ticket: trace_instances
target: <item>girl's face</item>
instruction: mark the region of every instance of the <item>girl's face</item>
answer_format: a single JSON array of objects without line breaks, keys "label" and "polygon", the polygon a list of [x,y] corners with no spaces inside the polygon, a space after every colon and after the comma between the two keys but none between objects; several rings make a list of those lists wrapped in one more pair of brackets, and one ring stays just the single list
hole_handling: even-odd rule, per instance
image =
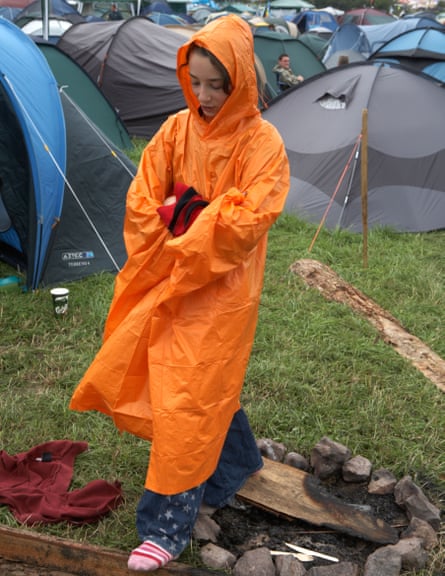
[{"label": "girl's face", "polygon": [[208,123],[217,114],[228,97],[228,94],[223,90],[224,79],[220,71],[214,66],[209,58],[196,51],[192,51],[189,58],[189,70],[192,89],[200,104],[204,118]]}]

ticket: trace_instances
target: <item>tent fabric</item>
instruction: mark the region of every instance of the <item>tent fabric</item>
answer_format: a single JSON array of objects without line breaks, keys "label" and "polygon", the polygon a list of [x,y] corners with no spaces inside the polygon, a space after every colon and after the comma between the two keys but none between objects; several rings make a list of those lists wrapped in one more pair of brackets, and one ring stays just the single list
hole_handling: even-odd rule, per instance
[{"label": "tent fabric", "polygon": [[301,85],[272,102],[262,115],[278,128],[284,140],[291,167],[291,187],[286,204],[285,211],[319,224],[322,220],[328,228],[342,227],[355,232],[362,232],[361,198],[360,141],[363,110],[368,110],[368,227],[386,226],[398,231],[419,232],[445,228],[445,132],[439,120],[445,105],[445,92],[443,88],[425,77],[404,68],[378,65],[365,62],[331,69]]},{"label": "tent fabric", "polygon": [[63,52],[56,46],[41,39],[34,38],[35,42],[46,58],[57,81],[59,87],[63,87],[64,93],[68,95],[102,131],[118,148],[124,150],[131,149],[133,145],[127,130],[115,109],[101,91],[97,85],[82,68],[69,56]]},{"label": "tent fabric", "polygon": [[127,20],[114,22],[87,22],[74,25],[62,35],[57,45],[61,50],[72,57],[91,77],[118,112],[128,131],[131,136],[151,138],[169,115],[185,107],[185,102],[176,75],[176,54],[179,47],[187,41],[186,37],[165,27],[156,24],[143,17],[135,17]]},{"label": "tent fabric", "polygon": [[5,18],[11,21],[13,21],[16,16],[20,13],[21,9],[22,8],[15,8],[8,6],[0,6],[0,16]]},{"label": "tent fabric", "polygon": [[41,282],[43,286],[72,281],[104,271],[115,273],[123,267],[127,257],[123,237],[123,224],[127,191],[136,171],[136,167],[123,152],[115,147],[98,128],[93,122],[86,120],[81,110],[63,91],[61,97],[66,124],[67,150],[66,183],[62,213],[47,259],[46,267]]},{"label": "tent fabric", "polygon": [[103,480],[94,480],[78,490],[68,491],[72,479],[75,457],[88,449],[88,444],[84,442],[75,442],[67,440],[57,440],[40,444],[25,452],[12,456],[3,450],[0,451],[0,504],[7,505],[17,520],[25,525],[33,525],[37,523],[54,523],[66,521],[78,524],[90,523],[98,520],[120,504],[123,496],[119,482],[112,484]]},{"label": "tent fabric", "polygon": [[254,43],[255,53],[260,59],[266,74],[268,85],[273,87],[278,94],[277,81],[273,68],[276,64],[280,54],[286,52],[290,57],[292,70],[296,74],[300,74],[306,79],[316,75],[324,71],[325,67],[320,61],[310,47],[298,39],[286,34],[258,28],[255,32],[254,39]]},{"label": "tent fabric", "polygon": [[118,230],[122,230],[127,189],[136,171],[134,164],[106,136],[64,91],[59,92],[55,78],[43,54],[32,40],[17,27],[6,20],[0,19],[0,65],[2,73],[0,87],[0,194],[11,225],[0,233],[0,259],[26,273],[26,289],[32,290],[51,283],[78,279],[97,272],[107,271],[116,272],[126,261],[126,253],[123,238]]},{"label": "tent fabric", "polygon": [[341,50],[352,50],[358,52],[367,58],[380,47],[392,39],[409,30],[420,28],[433,28],[444,29],[441,24],[428,18],[407,18],[394,21],[390,23],[377,25],[367,25],[363,26],[352,23],[343,23],[333,34],[326,49],[323,59],[324,63],[336,53]]},{"label": "tent fabric", "polygon": [[12,8],[17,8],[22,9],[35,0],[0,0],[0,6],[4,6]]},{"label": "tent fabric", "polygon": [[388,24],[369,26],[362,26],[360,27],[366,35],[371,49],[371,53],[376,51],[380,47],[390,40],[409,30],[420,28],[431,28],[444,30],[444,26],[438,22],[429,18],[420,17],[418,18],[404,18]]},{"label": "tent fabric", "polygon": [[30,38],[17,27],[6,19],[0,19],[0,66],[1,72],[0,85],[1,115],[0,152],[2,188],[3,201],[13,224],[13,229],[0,236],[0,257],[6,260],[19,257],[26,270],[28,289],[37,287],[44,268],[46,252],[53,235],[53,228],[59,219],[62,208],[64,183],[63,178],[66,160],[65,123],[57,85],[46,60]]},{"label": "tent fabric", "polygon": [[[85,20],[81,15],[74,7],[64,0],[51,0],[49,6],[48,17],[58,17],[62,16],[67,18],[70,22],[79,22]],[[21,21],[26,22],[35,18],[42,18],[42,4],[41,0],[34,0],[30,3],[26,5],[16,17],[14,23],[21,28]]]},{"label": "tent fabric", "polygon": [[330,38],[332,35],[332,33],[322,33],[315,31],[307,32],[298,35],[298,39],[303,43],[309,47],[314,53],[320,61],[322,60],[324,53],[329,43]]},{"label": "tent fabric", "polygon": [[334,32],[338,27],[338,22],[334,15],[328,12],[321,10],[305,10],[297,14],[293,21],[298,27],[299,31],[302,33],[310,31],[313,28],[322,27]]},{"label": "tent fabric", "polygon": [[48,259],[45,275],[42,280],[44,285],[53,284],[57,282],[73,280],[103,271],[116,272],[123,266],[126,260],[126,252],[122,235],[127,191],[136,171],[135,165],[102,134],[94,124],[85,120],[82,113],[72,100],[62,91],[62,103],[66,121],[67,139],[67,166],[66,173],[67,181],[61,218]]},{"label": "tent fabric", "polygon": [[332,53],[330,57],[325,60],[324,63],[327,69],[329,69],[339,65],[340,58],[343,57],[347,58],[347,63],[360,62],[366,61],[367,59],[361,52],[353,50],[339,50],[333,53]]},{"label": "tent fabric", "polygon": [[358,8],[345,12],[341,18],[341,23],[351,23],[359,25],[381,25],[393,22],[397,19],[395,17],[383,11],[367,7],[369,8]]},{"label": "tent fabric", "polygon": [[270,7],[272,10],[285,9],[303,10],[308,9],[312,9],[316,7],[308,1],[304,0],[273,0],[270,3]]},{"label": "tent fabric", "polygon": [[441,82],[445,82],[445,27],[443,30],[434,28],[420,28],[408,31],[394,38],[386,43],[369,56],[369,60],[383,62],[394,62],[404,66],[418,70],[432,77]]},{"label": "tent fabric", "polygon": [[371,54],[372,50],[363,27],[360,27],[352,23],[347,23],[341,25],[333,34],[330,39],[325,50],[322,60],[325,66],[328,61],[332,68],[332,62],[336,62],[340,53],[344,53],[346,50],[350,53],[357,53],[357,59],[361,56],[365,59]]},{"label": "tent fabric", "polygon": [[445,60],[445,28],[441,30],[433,28],[418,28],[401,34],[387,42],[376,51],[373,55],[384,56],[404,56],[418,58],[428,58],[440,60]]}]

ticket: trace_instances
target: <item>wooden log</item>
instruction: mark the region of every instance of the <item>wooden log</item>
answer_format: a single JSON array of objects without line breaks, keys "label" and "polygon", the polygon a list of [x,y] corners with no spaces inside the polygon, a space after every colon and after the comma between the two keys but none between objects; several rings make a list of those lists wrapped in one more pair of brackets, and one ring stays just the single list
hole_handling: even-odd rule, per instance
[{"label": "wooden log", "polygon": [[289,518],[296,518],[318,526],[324,526],[349,535],[382,544],[392,544],[398,541],[398,534],[396,530],[382,520],[364,512],[353,505],[347,504],[333,496],[322,492],[320,485],[314,476],[291,466],[265,458],[263,468],[260,473],[251,476],[242,488],[237,494],[240,498],[262,508]]},{"label": "wooden log", "polygon": [[319,290],[327,299],[348,305],[352,309],[365,317],[378,331],[383,340],[392,346],[396,352],[408,360],[441,390],[445,392],[445,361],[418,338],[408,333],[393,316],[357,289],[343,280],[329,267],[317,261],[309,259],[301,259],[291,265],[290,270],[302,277],[308,285]]},{"label": "wooden log", "polygon": [[[73,575],[86,576],[134,576],[135,572],[127,568],[128,554],[118,551],[60,538],[48,536],[29,530],[23,530],[0,526],[0,557],[25,564],[44,568],[48,571],[53,570],[63,571]],[[175,562],[170,562],[167,566],[156,571],[156,575],[163,576],[173,576],[177,575],[192,576],[207,576],[221,573],[203,568],[195,568]],[[153,572],[138,572],[138,574],[148,574]]]}]

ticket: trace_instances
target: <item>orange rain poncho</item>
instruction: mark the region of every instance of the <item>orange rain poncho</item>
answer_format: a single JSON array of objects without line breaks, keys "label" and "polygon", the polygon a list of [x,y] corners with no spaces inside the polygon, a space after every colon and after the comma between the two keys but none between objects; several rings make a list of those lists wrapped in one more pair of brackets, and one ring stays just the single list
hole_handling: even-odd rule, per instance
[{"label": "orange rain poncho", "polygon": [[[282,210],[289,187],[289,166],[282,140],[275,128],[263,120],[257,108],[258,96],[254,66],[253,38],[248,24],[235,15],[216,20],[199,31],[177,52],[178,76],[189,108],[168,118],[144,150],[137,174],[129,189],[124,233],[129,259],[116,279],[114,295],[106,325],[103,345],[73,395],[69,408],[76,410],[97,410],[110,415],[119,429],[152,441],[146,488],[161,494],[175,494],[197,486],[214,473],[233,414],[240,408],[240,394],[254,338],[265,263],[268,230]],[[192,91],[187,64],[187,49],[192,41],[208,49],[223,63],[231,78],[232,92],[217,115],[208,124],[198,113],[199,104]],[[192,186],[209,203],[184,235],[172,237],[156,210],[171,193],[176,181]]]}]

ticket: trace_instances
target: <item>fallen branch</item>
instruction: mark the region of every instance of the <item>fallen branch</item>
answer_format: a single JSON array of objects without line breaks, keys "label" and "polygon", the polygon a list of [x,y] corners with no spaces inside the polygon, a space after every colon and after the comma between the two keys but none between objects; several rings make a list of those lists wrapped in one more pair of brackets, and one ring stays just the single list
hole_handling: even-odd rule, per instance
[{"label": "fallen branch", "polygon": [[308,285],[318,289],[327,299],[346,304],[355,311],[366,317],[372,325],[376,327],[385,342],[389,344],[402,356],[408,360],[441,390],[445,392],[445,361],[419,339],[406,331],[394,317],[354,287],[343,280],[329,267],[317,261],[308,259],[301,259],[291,265],[290,270],[302,277]]}]

